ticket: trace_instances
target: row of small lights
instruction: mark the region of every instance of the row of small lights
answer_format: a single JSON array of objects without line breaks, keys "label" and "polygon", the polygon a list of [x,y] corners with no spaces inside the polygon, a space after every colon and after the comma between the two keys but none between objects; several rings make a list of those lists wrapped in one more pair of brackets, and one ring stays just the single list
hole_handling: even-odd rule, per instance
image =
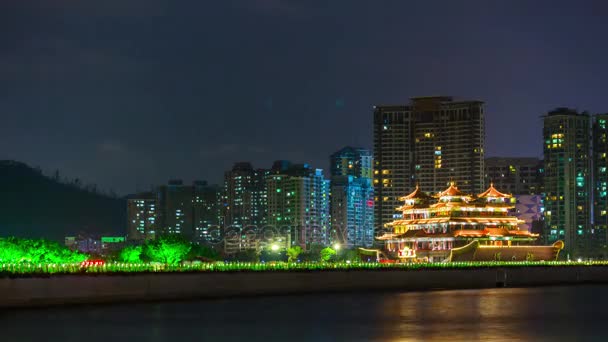
[{"label": "row of small lights", "polygon": [[[328,269],[341,267],[354,268],[422,268],[426,267],[435,268],[450,268],[462,266],[476,267],[477,266],[490,266],[547,265],[608,265],[608,261],[550,261],[546,262],[542,261],[505,261],[471,262],[431,263],[401,264],[384,264],[364,262],[345,262],[325,264],[321,263],[266,263],[241,262],[219,263],[212,263],[188,265],[177,265],[173,266],[165,265],[158,265],[142,263],[124,263],[98,264],[87,267],[90,268],[102,268],[106,269],[114,267],[123,268],[137,268],[146,267],[145,271],[149,271],[149,267],[158,268],[154,266],[172,269],[217,269],[221,270],[224,266],[231,269],[235,269],[241,268],[245,270],[252,267],[257,267],[265,269],[282,269],[286,267],[294,269],[306,269],[307,266],[313,266]],[[48,268],[77,268],[83,266],[82,264],[27,264],[12,263],[8,264],[2,264],[2,270],[20,267],[29,269],[33,268],[37,269]]]}]

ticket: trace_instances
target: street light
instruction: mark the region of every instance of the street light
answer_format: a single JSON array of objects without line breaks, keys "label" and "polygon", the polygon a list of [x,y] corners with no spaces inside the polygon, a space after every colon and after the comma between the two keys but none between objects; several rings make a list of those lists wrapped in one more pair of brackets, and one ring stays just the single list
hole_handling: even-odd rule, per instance
[{"label": "street light", "polygon": [[336,251],[340,250],[340,246],[341,247],[339,243],[335,243],[333,246],[334,250],[336,250]]},{"label": "street light", "polygon": [[279,250],[279,246],[276,244],[272,244],[271,246],[271,250],[275,252]]}]

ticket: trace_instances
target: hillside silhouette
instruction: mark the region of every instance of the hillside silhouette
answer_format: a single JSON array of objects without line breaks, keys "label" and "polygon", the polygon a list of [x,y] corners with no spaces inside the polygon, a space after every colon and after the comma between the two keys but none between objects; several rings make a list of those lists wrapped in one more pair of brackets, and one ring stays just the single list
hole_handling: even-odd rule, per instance
[{"label": "hillside silhouette", "polygon": [[126,229],[126,205],[124,199],[98,192],[95,186],[83,186],[78,179],[72,181],[60,180],[58,172],[54,177],[46,176],[39,170],[17,161],[6,160],[0,162],[0,236],[39,237],[62,241],[65,236],[74,235],[81,233],[98,234],[125,235]]}]

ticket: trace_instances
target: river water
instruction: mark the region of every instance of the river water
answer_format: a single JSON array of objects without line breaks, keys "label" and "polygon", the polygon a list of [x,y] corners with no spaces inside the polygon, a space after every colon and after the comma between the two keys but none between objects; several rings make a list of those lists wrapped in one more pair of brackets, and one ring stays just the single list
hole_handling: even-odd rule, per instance
[{"label": "river water", "polygon": [[0,311],[0,341],[84,341],[88,342],[149,341],[361,341],[608,341],[608,286],[574,286],[566,287],[518,288],[398,293],[360,293],[242,298],[219,300],[68,307],[62,308]]}]

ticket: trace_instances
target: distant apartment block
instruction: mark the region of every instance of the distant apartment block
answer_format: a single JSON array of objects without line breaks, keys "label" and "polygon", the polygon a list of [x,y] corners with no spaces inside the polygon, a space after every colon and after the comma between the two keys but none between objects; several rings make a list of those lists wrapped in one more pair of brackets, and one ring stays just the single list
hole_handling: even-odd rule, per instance
[{"label": "distant apartment block", "polygon": [[194,192],[193,186],[183,184],[182,180],[171,180],[168,184],[160,186],[158,192],[159,218],[162,234],[179,234],[190,240],[194,238],[193,192]]},{"label": "distant apartment block", "polygon": [[270,170],[262,169],[254,169],[250,163],[244,162],[240,162],[235,164],[231,170],[225,173],[224,182],[224,224],[226,228],[233,228],[243,229],[252,226],[258,227],[265,224],[267,205],[267,196],[266,191],[265,178],[268,174]]},{"label": "distant apartment block", "polygon": [[486,183],[493,183],[495,187],[499,188],[508,193],[516,195],[525,195],[523,194],[537,195],[541,194],[543,189],[543,176],[544,172],[542,159],[530,157],[491,157],[485,159],[485,173]]},{"label": "distant apartment block", "polygon": [[331,184],[330,188],[331,198],[330,202],[331,218],[331,232],[330,239],[332,243],[338,243],[348,248],[359,247],[370,247],[374,242],[374,192],[372,181],[372,152],[362,148],[346,147],[331,155],[330,159],[331,175]]},{"label": "distant apartment block", "polygon": [[195,181],[193,185],[193,197],[192,202],[193,210],[194,240],[199,243],[214,245],[220,242],[222,234],[222,225],[223,221],[222,214],[222,186],[210,185],[203,181]]},{"label": "distant apartment block", "polygon": [[543,117],[544,123],[543,135],[544,139],[544,154],[545,230],[544,235],[546,242],[551,243],[562,239],[565,243],[565,254],[570,257],[578,257],[583,256],[587,253],[593,233],[591,224],[592,168],[590,155],[591,147],[590,131],[591,117],[586,113],[580,113],[574,110],[566,108],[559,108],[548,113]]},{"label": "distant apartment block", "polygon": [[127,196],[127,235],[129,240],[141,241],[154,239],[156,235],[158,213],[157,212],[157,201],[156,194],[152,192],[148,192]]},{"label": "distant apartment block", "polygon": [[[186,185],[180,180],[170,180],[167,185],[159,186],[153,200],[150,195],[146,195],[145,200],[137,196],[128,202],[130,219],[130,223],[136,225],[145,225],[148,221],[140,219],[144,214],[152,215],[151,207],[156,209],[156,218],[151,220],[154,234],[178,234],[193,242],[218,244],[221,240],[221,228],[223,223],[222,210],[223,205],[222,198],[222,187],[208,184],[204,181],[194,181],[192,185]],[[132,226],[130,235],[137,236],[137,230],[141,226]]]},{"label": "distant apartment block", "polygon": [[608,114],[598,114],[594,116],[593,125],[593,152],[592,157],[594,182],[593,183],[593,208],[594,206],[593,214],[594,222],[592,234],[593,238],[592,245],[593,248],[600,248],[605,246],[608,242],[608,161],[608,137],[608,130],[607,126],[608,122]]},{"label": "distant apartment block", "polygon": [[124,248],[126,243],[126,238],[123,236],[96,236],[85,234],[81,234],[76,236],[71,236],[65,237],[65,246],[70,249],[95,256],[106,256],[117,252]]},{"label": "distant apartment block", "polygon": [[329,195],[329,180],[325,179],[321,169],[312,170],[307,164],[296,164],[272,173],[266,178],[267,191],[268,215],[267,220],[268,226],[273,227],[280,233],[289,232],[292,243],[307,248],[314,244],[327,245],[330,228]]}]

